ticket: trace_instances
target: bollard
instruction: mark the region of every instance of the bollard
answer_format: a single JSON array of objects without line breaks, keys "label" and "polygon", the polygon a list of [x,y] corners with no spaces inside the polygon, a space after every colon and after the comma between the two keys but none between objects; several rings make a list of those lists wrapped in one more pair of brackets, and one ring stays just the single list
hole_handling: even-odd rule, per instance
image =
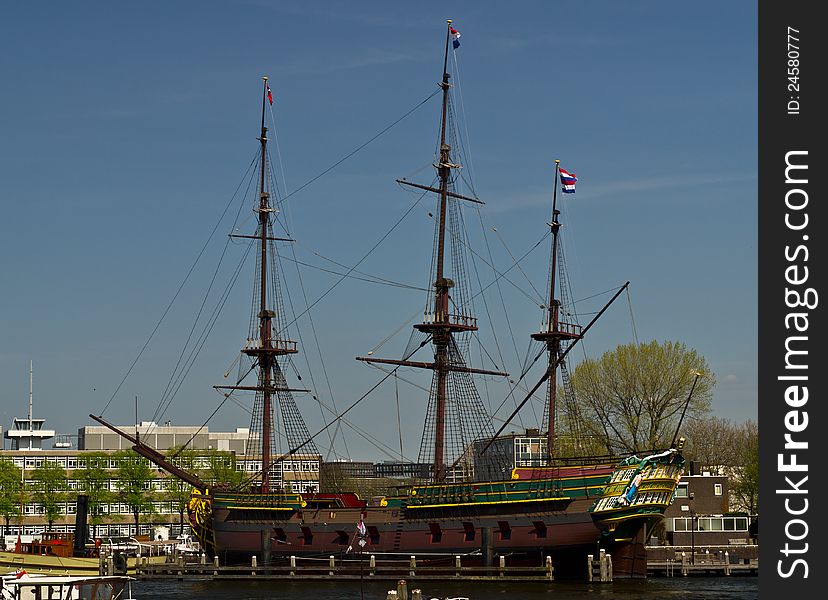
[{"label": "bollard", "polygon": [[416,559],[415,555],[411,555],[410,560],[410,571],[409,576],[414,578],[415,574],[416,564]]},{"label": "bollard", "polygon": [[729,560],[729,554],[727,550],[725,550],[724,555],[724,565],[725,575],[728,575],[727,576],[731,575],[731,566]]},{"label": "bollard", "polygon": [[505,556],[501,555],[500,557],[499,555],[499,567],[500,577],[504,577],[505,575]]},{"label": "bollard", "polygon": [[213,575],[216,576],[218,575],[219,562],[219,558],[217,554],[215,554],[213,559],[213,563],[214,567]]},{"label": "bollard", "polygon": [[329,576],[333,576],[334,575],[335,565],[335,559],[334,555],[330,555],[329,558]]},{"label": "bollard", "polygon": [[551,556],[546,556],[545,564],[546,568],[546,573],[547,577],[550,581],[553,580],[553,569]]},{"label": "bollard", "polygon": [[251,575],[256,575],[256,571],[255,570],[257,566],[257,556],[253,555],[251,559],[251,566],[252,568]]},{"label": "bollard", "polygon": [[413,589],[411,592],[411,600],[422,600],[422,593],[421,589],[417,588],[418,589]]},{"label": "bollard", "polygon": [[290,573],[291,577],[296,575],[296,556],[291,554],[290,559]]},{"label": "bollard", "polygon": [[375,575],[376,564],[376,560],[375,555],[371,554],[369,560],[369,569],[370,569],[369,573],[370,577]]},{"label": "bollard", "polygon": [[388,590],[387,593],[386,600],[397,600],[397,594],[396,590]]},{"label": "bollard", "polygon": [[202,552],[200,556],[200,564],[202,565],[206,565],[206,554]]},{"label": "bollard", "polygon": [[397,600],[408,600],[407,584],[406,580],[399,580],[397,586],[397,592],[396,594]]},{"label": "bollard", "polygon": [[600,549],[599,554],[599,578],[600,582],[607,582],[606,561],[606,554],[604,549]]},{"label": "bollard", "polygon": [[681,572],[682,576],[687,576],[688,574],[688,570],[686,553],[682,550],[681,557]]},{"label": "bollard", "polygon": [[588,582],[592,582],[594,578],[594,571],[593,556],[594,555],[591,554],[587,555],[588,569]]},{"label": "bollard", "polygon": [[461,573],[461,557],[457,554],[455,557],[455,575],[456,577],[460,577]]}]

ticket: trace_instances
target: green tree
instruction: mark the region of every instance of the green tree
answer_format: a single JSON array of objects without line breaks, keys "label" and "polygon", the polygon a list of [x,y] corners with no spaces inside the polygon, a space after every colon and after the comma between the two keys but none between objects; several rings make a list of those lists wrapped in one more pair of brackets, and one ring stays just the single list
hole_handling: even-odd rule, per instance
[{"label": "green tree", "polygon": [[62,508],[67,499],[68,484],[66,470],[54,462],[44,460],[41,465],[32,472],[32,500],[41,506],[48,522],[48,530],[52,531],[53,521],[62,514]]},{"label": "green tree", "polygon": [[118,487],[117,495],[121,502],[128,506],[133,516],[137,536],[138,533],[140,514],[152,515],[154,511],[153,504],[153,495],[151,487],[154,476],[153,470],[146,459],[130,450],[118,451],[114,456],[118,465],[117,473]]},{"label": "green tree", "polygon": [[4,535],[8,534],[8,529],[11,518],[20,515],[20,509],[22,498],[22,472],[12,461],[5,458],[0,458],[0,516],[5,520],[4,529]]},{"label": "green tree", "polygon": [[108,504],[115,498],[115,494],[109,489],[110,474],[108,470],[109,455],[102,452],[92,452],[83,455],[82,466],[76,473],[82,489],[88,497],[87,503],[89,524],[93,527],[93,537],[97,537],[97,526],[104,521]]},{"label": "green tree", "polygon": [[200,475],[203,481],[212,487],[230,489],[236,489],[244,483],[245,479],[245,474],[237,470],[235,454],[228,451],[211,450],[201,456],[201,461],[203,465]]},{"label": "green tree", "polygon": [[709,412],[715,380],[704,357],[680,342],[654,342],[624,345],[603,354],[600,359],[584,361],[576,367],[572,376],[572,382],[587,434],[599,439],[608,453],[649,451],[669,445],[696,376],[700,372],[687,413],[689,417],[699,417]]},{"label": "green tree", "polygon": [[[181,480],[173,476],[169,476],[165,479],[164,486],[164,497],[171,502],[178,512],[179,516],[180,529],[180,533],[184,534],[184,512],[192,495],[192,486],[188,483]],[[181,447],[175,447],[168,451],[167,458],[177,466],[191,473],[195,473],[197,464],[199,463],[198,452],[192,449],[185,449]]]}]

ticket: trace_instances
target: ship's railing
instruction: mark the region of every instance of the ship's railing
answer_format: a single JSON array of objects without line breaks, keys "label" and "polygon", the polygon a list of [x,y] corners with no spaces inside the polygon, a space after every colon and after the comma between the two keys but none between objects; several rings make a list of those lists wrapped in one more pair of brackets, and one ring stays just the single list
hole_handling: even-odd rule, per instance
[{"label": "ship's railing", "polygon": [[[297,352],[297,342],[295,341],[278,339],[272,339],[270,342],[270,348],[274,350],[291,353]],[[248,338],[243,349],[244,350],[257,350],[262,348],[261,340],[257,338]]]},{"label": "ship's railing", "polygon": [[[572,337],[581,337],[583,327],[577,324],[559,321],[557,324],[557,331]],[[541,332],[550,332],[551,329],[548,321],[544,320],[541,324]]]},{"label": "ship's railing", "polygon": [[475,317],[465,315],[451,314],[445,315],[446,319],[441,319],[441,315],[438,313],[424,313],[423,324],[430,325],[443,323],[453,325],[458,325],[464,327],[477,327],[477,318]]}]

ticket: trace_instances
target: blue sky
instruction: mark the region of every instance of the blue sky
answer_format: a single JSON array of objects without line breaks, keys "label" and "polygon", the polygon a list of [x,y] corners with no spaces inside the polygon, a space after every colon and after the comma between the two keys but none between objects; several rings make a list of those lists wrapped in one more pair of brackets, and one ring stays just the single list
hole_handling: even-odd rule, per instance
[{"label": "blue sky", "polygon": [[[679,340],[706,356],[717,377],[713,411],[736,421],[757,417],[756,7],[754,3],[464,2],[258,2],[47,3],[6,5],[0,31],[2,206],[0,325],[1,425],[26,411],[29,360],[34,360],[36,412],[61,433],[73,433],[106,405],[201,249],[257,150],[261,75],[270,75],[285,190],[295,190],[432,94],[439,76],[446,17],[463,33],[453,75],[467,154],[464,166],[485,206],[466,220],[484,255],[483,230],[500,269],[537,242],[547,228],[554,158],[579,176],[577,194],[564,200],[566,251],[575,298],[586,298],[628,281],[638,339]],[[429,182],[440,106],[435,97],[366,148],[286,201],[298,260],[330,267],[319,255],[353,266],[406,211],[414,198],[393,182],[399,176]],[[377,382],[378,372],[352,359],[374,347],[422,306],[424,293],[348,279],[312,309],[314,331],[305,317],[298,324],[308,363],[296,362],[306,385],[311,371],[320,397],[342,409]],[[158,332],[104,415],[118,422],[132,422],[136,394],[143,419],[149,419],[168,380],[229,231],[224,222]],[[190,424],[206,417],[221,400],[214,390],[244,341],[249,314],[249,274],[245,271],[164,419]],[[358,269],[419,287],[427,286],[434,208],[425,200]],[[517,372],[530,335],[540,324],[540,310],[522,293],[503,281],[503,303],[493,287],[487,301],[493,323],[481,323],[481,340],[494,329],[508,370]],[[348,415],[396,448],[396,393],[388,384]],[[591,331],[583,347],[591,358],[633,338],[629,307],[623,297]],[[399,382],[405,454],[416,456],[425,405],[421,389]],[[523,290],[546,285],[546,242],[509,276]],[[315,301],[337,278],[312,268],[300,272],[308,303]],[[215,430],[248,425],[248,414],[227,403],[209,425]],[[372,445],[353,438],[347,451],[356,458],[388,458]],[[295,266],[286,261],[286,275],[296,307],[305,306]],[[298,399],[313,431],[321,423],[320,410],[309,396]],[[503,384],[489,380],[480,384],[486,402],[501,403]],[[409,330],[407,326],[377,355],[400,356]],[[407,371],[405,378],[427,386],[428,378]],[[481,280],[491,282],[491,270],[480,262]],[[241,246],[230,246],[231,265],[241,256]],[[585,302],[583,311],[596,310],[601,299]]]}]

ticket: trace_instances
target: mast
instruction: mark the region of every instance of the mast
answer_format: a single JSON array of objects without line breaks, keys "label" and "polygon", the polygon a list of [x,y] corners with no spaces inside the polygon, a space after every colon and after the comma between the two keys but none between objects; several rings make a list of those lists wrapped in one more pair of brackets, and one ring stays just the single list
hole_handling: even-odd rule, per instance
[{"label": "mast", "polygon": [[548,362],[547,366],[548,390],[547,454],[550,461],[554,456],[555,428],[557,389],[557,369],[563,341],[573,341],[582,338],[582,330],[579,325],[561,322],[559,318],[560,301],[556,297],[557,250],[558,246],[558,236],[561,225],[558,219],[560,213],[557,209],[556,201],[560,166],[560,160],[556,159],[553,189],[552,219],[549,224],[552,234],[550,282],[547,310],[546,326],[543,331],[530,335],[533,339],[544,342],[547,347]]},{"label": "mast", "polygon": [[458,363],[449,356],[454,333],[477,331],[476,320],[472,317],[460,314],[450,314],[450,290],[456,283],[445,275],[444,266],[446,250],[446,226],[449,197],[483,204],[478,200],[459,195],[450,190],[451,170],[461,167],[451,161],[451,147],[447,142],[447,130],[450,81],[448,70],[448,57],[452,19],[447,22],[442,79],[440,85],[442,92],[440,142],[438,162],[435,166],[439,181],[437,188],[415,184],[401,179],[397,182],[439,194],[437,229],[436,235],[437,239],[433,304],[433,313],[425,315],[424,322],[414,325],[415,329],[430,335],[434,348],[434,361],[430,363],[405,360],[378,359],[371,357],[356,357],[360,361],[431,369],[435,372],[434,393],[435,397],[433,453],[433,478],[435,482],[442,482],[446,476],[446,414],[448,394],[447,387],[450,372],[457,372],[506,376],[508,373],[472,368]]},{"label": "mast", "polygon": [[[256,397],[246,452],[249,457],[261,449],[262,467],[261,492],[268,493],[271,489],[271,471],[273,464],[273,426],[274,398],[278,401],[289,444],[295,445],[304,440],[308,453],[318,453],[313,442],[307,442],[310,436],[290,392],[306,392],[310,390],[289,388],[278,360],[283,356],[297,353],[297,342],[284,338],[282,332],[286,331],[285,314],[278,285],[278,276],[274,266],[268,265],[274,258],[269,250],[269,243],[275,241],[294,241],[288,238],[273,237],[273,215],[279,211],[270,202],[267,156],[267,131],[265,113],[269,97],[268,76],[263,76],[260,142],[260,162],[259,166],[257,187],[258,197],[255,201],[253,210],[257,215],[258,228],[254,235],[231,234],[230,237],[248,239],[258,250],[254,286],[253,313],[246,343],[241,352],[252,359],[252,367],[233,385],[216,385],[214,389],[229,390],[223,393],[228,397],[234,390],[255,391]],[[137,435],[132,436],[97,416],[89,416],[133,443],[133,450],[175,476],[202,490],[207,488],[206,484],[193,475],[176,466],[166,457],[140,440]],[[256,385],[240,385],[247,374],[255,370],[257,375]]]},{"label": "mast", "polygon": [[296,343],[289,340],[278,339],[274,340],[272,336],[272,321],[276,315],[275,311],[268,308],[268,241],[276,238],[269,236],[271,224],[271,214],[278,210],[270,205],[270,195],[267,189],[267,128],[265,124],[265,116],[268,86],[268,76],[263,76],[263,83],[260,144],[259,197],[258,207],[254,209],[258,216],[258,238],[260,250],[259,269],[259,284],[258,339],[241,351],[255,359],[258,371],[258,385],[253,389],[262,396],[262,425],[261,446],[262,468],[262,492],[267,493],[270,488],[270,474],[272,459],[271,437],[272,433],[272,400],[274,393],[280,391],[273,384],[273,370],[279,356],[296,353]]}]

